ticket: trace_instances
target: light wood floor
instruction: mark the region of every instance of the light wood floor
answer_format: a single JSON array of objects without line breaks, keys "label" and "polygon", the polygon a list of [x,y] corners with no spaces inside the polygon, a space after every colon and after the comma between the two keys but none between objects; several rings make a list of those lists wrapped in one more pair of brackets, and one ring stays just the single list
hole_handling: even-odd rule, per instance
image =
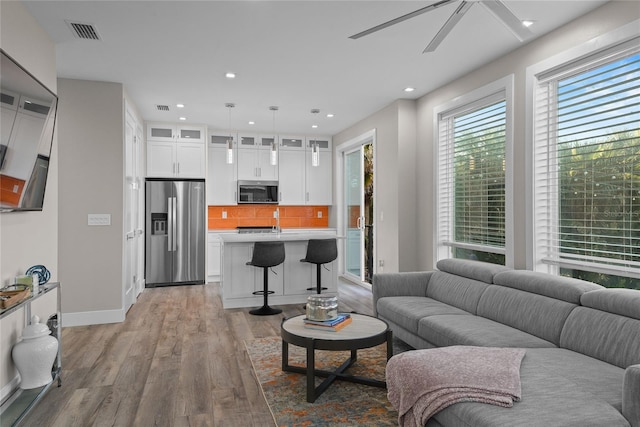
[{"label": "light wood floor", "polygon": [[[181,286],[146,289],[128,313],[125,323],[64,328],[62,332],[63,354],[62,388],[53,387],[22,425],[31,426],[230,426],[236,427],[273,426],[273,421],[253,374],[250,361],[245,351],[244,340],[279,335],[280,319],[303,313],[302,305],[282,306],[283,314],[263,317],[250,315],[247,309],[222,309],[218,283],[201,286]],[[372,314],[371,292],[359,286],[341,283],[339,287],[340,310]]]}]

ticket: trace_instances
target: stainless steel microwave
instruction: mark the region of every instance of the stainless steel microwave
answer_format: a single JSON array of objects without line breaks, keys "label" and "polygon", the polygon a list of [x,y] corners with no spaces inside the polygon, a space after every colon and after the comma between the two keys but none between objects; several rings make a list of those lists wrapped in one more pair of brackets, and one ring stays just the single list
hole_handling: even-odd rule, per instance
[{"label": "stainless steel microwave", "polygon": [[237,200],[238,204],[278,204],[278,181],[238,181],[238,193],[237,191],[238,198]]}]

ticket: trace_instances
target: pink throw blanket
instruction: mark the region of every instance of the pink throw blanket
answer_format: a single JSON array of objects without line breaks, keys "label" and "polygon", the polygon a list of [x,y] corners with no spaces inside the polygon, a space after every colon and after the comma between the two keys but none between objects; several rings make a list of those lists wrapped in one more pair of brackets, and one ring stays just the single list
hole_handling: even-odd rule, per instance
[{"label": "pink throw blanket", "polygon": [[389,400],[399,413],[399,426],[424,426],[428,419],[441,410],[455,403],[467,401],[482,402],[511,408],[514,401],[519,401],[521,396],[520,366],[525,353],[525,349],[463,346],[453,346],[423,350],[408,351],[392,357],[386,366],[386,376]]}]

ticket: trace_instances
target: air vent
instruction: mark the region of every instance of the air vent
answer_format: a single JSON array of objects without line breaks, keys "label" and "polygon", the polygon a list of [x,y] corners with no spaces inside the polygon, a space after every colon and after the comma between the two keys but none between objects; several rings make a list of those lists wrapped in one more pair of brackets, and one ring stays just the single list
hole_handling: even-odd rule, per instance
[{"label": "air vent", "polygon": [[65,21],[68,25],[76,38],[87,40],[99,40],[101,39],[96,29],[93,24]]},{"label": "air vent", "polygon": [[156,105],[157,110],[160,111],[169,111],[169,106],[167,105]]}]

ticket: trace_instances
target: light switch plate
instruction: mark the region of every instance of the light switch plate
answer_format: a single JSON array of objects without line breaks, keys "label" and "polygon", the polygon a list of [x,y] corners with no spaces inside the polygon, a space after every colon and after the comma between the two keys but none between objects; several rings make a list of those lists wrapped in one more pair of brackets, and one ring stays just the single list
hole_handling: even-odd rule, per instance
[{"label": "light switch plate", "polygon": [[318,211],[317,214],[317,218],[322,218],[322,211]]},{"label": "light switch plate", "polygon": [[109,214],[88,214],[88,225],[91,226],[110,226],[111,224],[111,215]]}]

